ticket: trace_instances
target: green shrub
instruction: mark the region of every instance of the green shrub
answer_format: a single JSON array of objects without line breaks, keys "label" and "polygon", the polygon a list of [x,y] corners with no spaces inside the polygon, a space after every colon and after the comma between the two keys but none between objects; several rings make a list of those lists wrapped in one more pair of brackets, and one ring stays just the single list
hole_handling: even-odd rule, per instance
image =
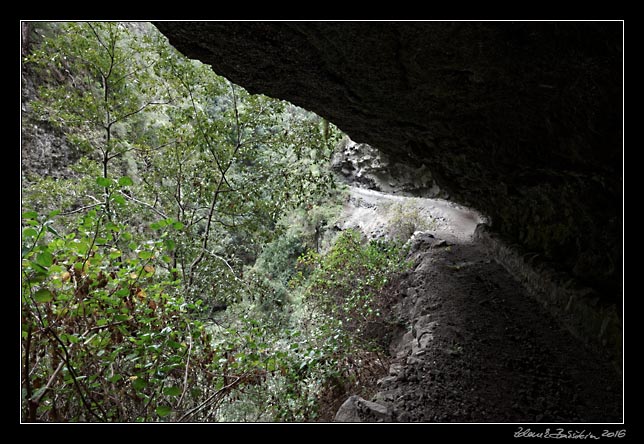
[{"label": "green shrub", "polygon": [[182,298],[177,290],[177,284],[165,270],[169,261],[163,237],[143,244],[134,242],[124,226],[111,223],[102,212],[93,210],[80,217],[74,231],[61,235],[51,225],[52,214],[45,219],[32,210],[23,214],[22,305],[23,419],[31,421],[155,421],[175,418],[183,406],[197,402],[194,389],[199,378],[197,371],[211,346],[202,334],[203,325],[190,317],[190,312],[199,311],[200,302],[190,303]]},{"label": "green shrub", "polygon": [[404,260],[405,251],[395,243],[379,240],[373,240],[366,244],[362,243],[360,231],[346,230],[340,234],[328,253],[324,256],[311,252],[301,258],[301,265],[312,270],[304,294],[310,301],[324,312],[341,321],[347,331],[359,338],[368,339],[373,325],[383,324],[382,313],[388,302],[386,297],[381,293],[389,281],[398,273],[406,269],[410,264]]},{"label": "green shrub", "polygon": [[435,227],[435,223],[430,219],[422,214],[420,210],[416,204],[414,199],[409,198],[402,202],[396,202],[390,205],[388,212],[389,215],[388,220],[387,230],[389,238],[397,242],[404,243],[412,236],[414,232],[419,231],[431,230]]},{"label": "green shrub", "polygon": [[291,233],[287,233],[269,244],[268,244],[257,260],[255,267],[265,273],[269,279],[286,285],[291,278],[298,259],[305,251],[306,247],[303,241]]}]

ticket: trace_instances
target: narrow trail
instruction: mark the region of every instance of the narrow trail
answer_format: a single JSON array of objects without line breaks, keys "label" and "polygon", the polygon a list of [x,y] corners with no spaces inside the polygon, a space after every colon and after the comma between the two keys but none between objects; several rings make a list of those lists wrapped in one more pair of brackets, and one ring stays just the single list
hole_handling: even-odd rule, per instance
[{"label": "narrow trail", "polygon": [[450,237],[462,241],[470,240],[478,223],[482,222],[483,218],[472,210],[442,199],[436,199],[409,197],[387,194],[372,190],[350,186],[350,198],[345,206],[343,219],[345,226],[359,227],[367,236],[374,236],[379,233],[378,228],[387,225],[389,215],[388,208],[391,203],[399,203],[417,208],[420,214],[427,219],[432,221],[434,226],[433,232],[441,236]]},{"label": "narrow trail", "polygon": [[612,366],[590,352],[548,313],[473,237],[474,228],[483,219],[474,212],[444,200],[412,198],[386,195],[370,190],[351,188],[351,196],[346,206],[341,228],[358,227],[370,237],[381,236],[387,223],[387,208],[391,202],[406,202],[434,221],[433,229],[413,235],[410,257],[415,265],[392,290],[399,297],[393,312],[400,325],[400,332],[389,348],[393,358],[388,375],[378,381],[379,392],[371,400],[387,408],[387,415],[365,408],[360,409],[361,421],[428,422],[518,422],[522,423],[597,422],[620,422],[622,418],[622,381]]}]

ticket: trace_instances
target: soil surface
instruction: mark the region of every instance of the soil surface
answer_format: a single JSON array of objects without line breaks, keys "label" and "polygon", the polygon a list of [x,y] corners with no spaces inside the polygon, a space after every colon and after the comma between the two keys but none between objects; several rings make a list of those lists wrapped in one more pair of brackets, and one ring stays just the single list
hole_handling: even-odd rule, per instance
[{"label": "soil surface", "polygon": [[[370,400],[387,407],[392,422],[577,422],[622,422],[622,380],[612,366],[588,350],[561,325],[500,265],[487,252],[471,235],[482,218],[474,212],[443,200],[399,197],[351,187],[351,197],[345,208],[342,227],[359,226],[369,237],[377,237],[386,231],[389,205],[393,201],[405,201],[433,221],[432,230],[416,232],[412,238],[410,257],[414,262],[414,268],[405,274],[392,290],[398,294],[398,302],[393,310],[401,328],[389,348],[393,359],[387,376],[378,381],[378,393]],[[379,420],[367,414],[362,414],[362,421]]]}]

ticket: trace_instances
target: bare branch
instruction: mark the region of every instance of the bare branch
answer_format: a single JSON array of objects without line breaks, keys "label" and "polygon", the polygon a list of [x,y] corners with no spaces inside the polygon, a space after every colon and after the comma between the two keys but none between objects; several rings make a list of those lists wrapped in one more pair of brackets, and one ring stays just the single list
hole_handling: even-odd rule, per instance
[{"label": "bare branch", "polygon": [[239,383],[243,379],[239,375],[234,381],[218,390],[213,394],[208,397],[208,398],[195,408],[191,409],[179,418],[177,422],[181,422],[185,419],[193,415],[206,406],[217,397],[217,396],[226,391],[229,390]]},{"label": "bare branch", "polygon": [[60,213],[61,216],[69,215],[81,212],[99,206],[104,205],[102,204],[104,203],[100,202],[98,203],[78,208],[77,209],[66,212]]},{"label": "bare branch", "polygon": [[81,338],[85,337],[87,334],[93,331],[96,331],[116,326],[125,323],[129,321],[129,319],[127,320],[114,322],[109,324],[95,326],[90,328],[84,332],[82,333]]},{"label": "bare branch", "polygon": [[241,281],[236,275],[232,267],[225,258],[222,257],[208,250],[205,250],[207,253],[216,258],[224,262],[225,265],[227,266],[234,278],[236,280],[241,282]]},{"label": "bare branch", "polygon": [[102,202],[100,200],[93,196],[88,194],[87,197],[88,197],[93,200],[97,203],[102,204]]},{"label": "bare branch", "polygon": [[64,360],[60,362],[60,363],[49,379],[43,390],[34,398],[30,398],[29,401],[35,404],[38,404],[42,398],[49,389],[52,384],[62,369],[65,364]]},{"label": "bare branch", "polygon": [[26,417],[31,421],[34,422],[36,418],[37,404],[31,401],[32,392],[31,388],[30,371],[30,362],[31,344],[33,325],[29,323],[27,338],[25,346],[24,359],[24,370],[26,390],[26,395],[28,400],[27,411]]},{"label": "bare branch", "polygon": [[223,169],[221,164],[218,158],[214,153],[212,149],[212,143],[210,138],[203,128],[200,120],[198,117],[198,112],[196,104],[193,93],[191,88],[185,81],[182,77],[174,73],[176,77],[182,85],[187,91],[189,95],[194,114],[195,114],[195,119],[198,128],[207,145],[209,150],[213,156],[219,171],[223,174]]},{"label": "bare branch", "polygon": [[[106,44],[103,41],[94,27],[91,22],[87,22],[88,27],[89,27],[99,43],[110,55],[111,57],[110,51]],[[104,78],[106,76],[98,66],[97,67],[98,70]]]},{"label": "bare branch", "polygon": [[158,146],[144,149],[140,148],[134,148],[135,150],[144,151],[148,150],[152,151],[156,151],[157,150],[176,143],[178,139],[174,139],[166,143],[159,145]]},{"label": "bare branch", "polygon": [[117,83],[126,78],[138,73],[155,65],[158,61],[159,60],[153,60],[153,61],[146,65],[138,67],[138,68],[132,70],[120,77],[116,78],[113,82],[113,83]]},{"label": "bare branch", "polygon": [[158,215],[166,219],[169,217],[151,205],[145,202],[139,200],[119,190],[119,193],[122,195],[127,199],[144,206],[152,210],[153,211]]},{"label": "bare branch", "polygon": [[230,228],[237,228],[238,225],[235,224],[233,220],[233,223],[227,223],[220,219],[218,219],[214,221],[225,227]]},{"label": "bare branch", "polygon": [[111,121],[110,121],[108,125],[110,126],[118,122],[126,119],[131,116],[136,114],[142,111],[149,106],[156,105],[166,105],[170,103],[170,102],[148,101],[148,102],[137,109],[135,110],[118,117]]},{"label": "bare branch", "polygon": [[83,393],[83,390],[78,382],[76,373],[75,369],[71,363],[68,351],[65,345],[52,328],[48,327],[47,329],[48,331],[60,345],[64,353],[64,356],[60,356],[67,367],[70,375],[77,390],[83,404],[89,412],[91,414],[96,417],[100,421],[104,421],[108,417],[100,405],[101,404],[95,403],[99,409],[103,413],[104,417],[102,418],[96,413],[94,411],[91,406],[87,401]]},{"label": "bare branch", "polygon": [[189,340],[189,345],[185,370],[184,375],[183,386],[183,390],[181,395],[179,399],[176,404],[177,408],[182,402],[188,387],[187,383],[188,381],[188,376],[190,361],[190,357],[193,344],[191,332],[190,331],[188,336]]}]

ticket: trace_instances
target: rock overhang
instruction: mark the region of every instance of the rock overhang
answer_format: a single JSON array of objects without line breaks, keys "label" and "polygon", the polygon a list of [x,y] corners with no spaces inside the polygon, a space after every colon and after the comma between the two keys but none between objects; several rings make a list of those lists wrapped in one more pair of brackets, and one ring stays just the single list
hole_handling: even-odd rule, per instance
[{"label": "rock overhang", "polygon": [[284,99],[317,113],[336,124],[355,141],[368,143],[391,156],[427,165],[436,183],[456,201],[475,208],[490,218],[492,229],[520,250],[537,255],[543,263],[596,290],[602,304],[617,304],[621,296],[622,243],[622,22],[160,22],[155,24],[178,50],[211,65],[214,71],[253,92]]}]

